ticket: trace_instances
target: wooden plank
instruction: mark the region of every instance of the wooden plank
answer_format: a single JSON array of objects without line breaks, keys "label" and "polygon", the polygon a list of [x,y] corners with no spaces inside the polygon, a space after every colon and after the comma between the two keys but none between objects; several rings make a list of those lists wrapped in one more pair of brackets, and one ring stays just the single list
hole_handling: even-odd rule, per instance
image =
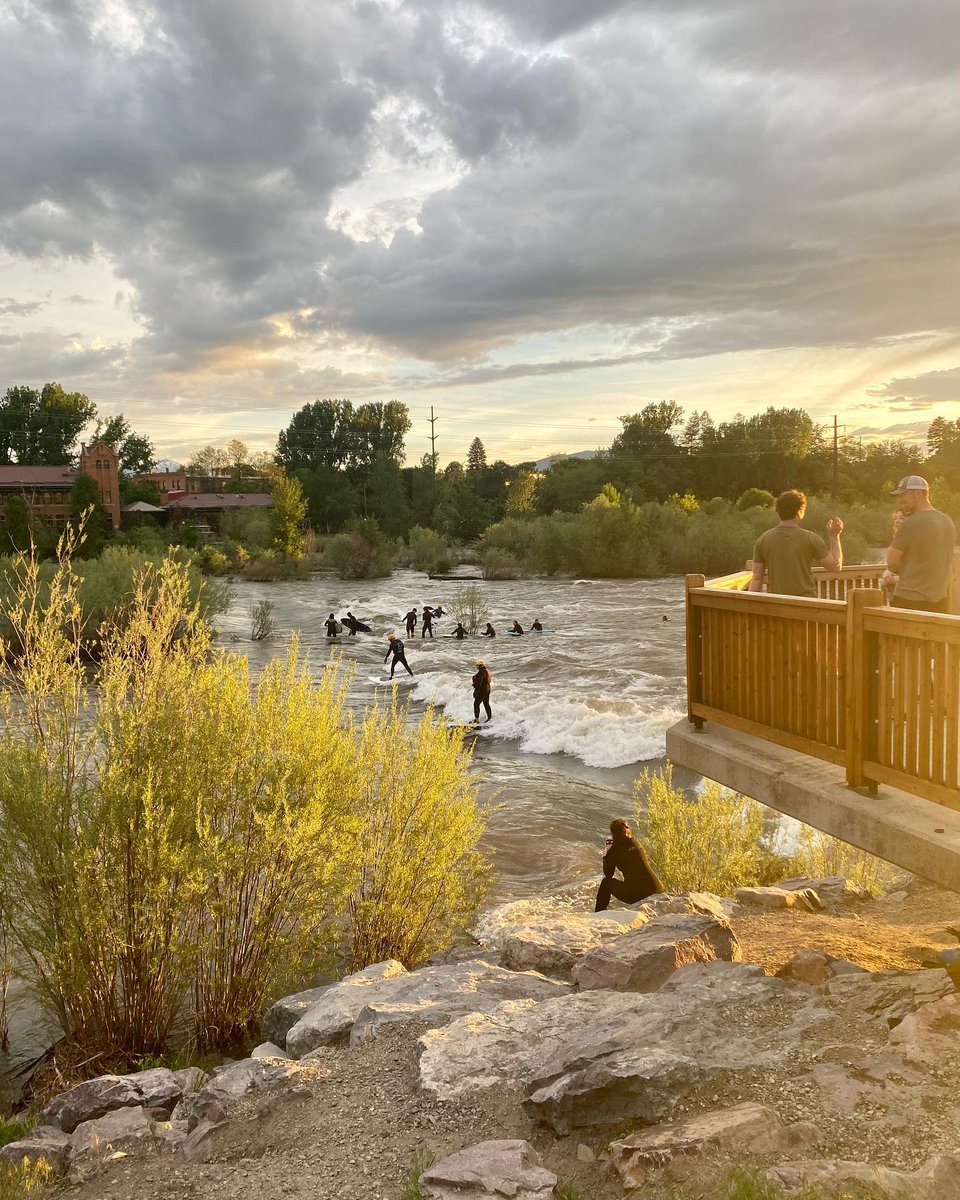
[{"label": "wooden plank", "polygon": [[845,605],[839,602],[803,597],[788,597],[758,593],[749,593],[714,591],[706,587],[696,589],[690,593],[691,602],[698,607],[727,610],[734,605],[740,611],[788,619],[821,620],[833,624],[842,624],[845,619]]},{"label": "wooden plank", "polygon": [[886,767],[878,763],[867,761],[864,765],[864,776],[874,782],[888,785],[956,810],[960,810],[960,790],[935,784],[927,780],[919,779],[911,774]]},{"label": "wooden plank", "polygon": [[702,722],[695,721],[691,705],[702,698],[702,660],[701,615],[691,602],[691,590],[703,587],[704,575],[689,574],[685,578],[686,669],[687,675],[688,719],[700,726]]},{"label": "wooden plank", "polygon": [[867,630],[885,635],[897,635],[932,642],[941,642],[953,645],[960,645],[960,617],[916,612],[879,606],[866,612],[864,618]]},{"label": "wooden plank", "polygon": [[739,717],[702,704],[695,706],[696,714],[705,719],[761,738],[819,759],[830,762],[840,767],[844,766],[844,753],[836,748],[822,745],[799,736]]},{"label": "wooden plank", "polygon": [[901,717],[904,733],[902,767],[905,773],[916,776],[918,772],[918,762],[917,751],[918,747],[917,728],[918,696],[919,679],[918,674],[918,646],[910,639],[904,638],[905,671],[904,676],[904,706]]},{"label": "wooden plank", "polygon": [[958,769],[958,757],[960,757],[960,648],[951,645],[947,647],[947,665],[945,683],[945,782],[947,786],[960,787],[960,769]]},{"label": "wooden plank", "polygon": [[933,778],[931,767],[931,736],[933,696],[932,677],[933,669],[932,646],[918,644],[915,649],[918,675],[918,701],[913,716],[915,727],[915,737],[917,758],[916,765],[916,772],[920,778],[929,780]]},{"label": "wooden plank", "polygon": [[874,592],[863,589],[852,589],[847,600],[847,622],[845,634],[846,665],[844,695],[847,699],[844,707],[849,710],[842,744],[846,746],[846,771],[848,786],[861,787],[864,783],[862,763],[865,757],[865,748],[869,741],[868,729],[874,715],[870,710],[871,682],[873,667],[872,654],[875,638],[865,632],[864,612],[869,607],[880,603],[880,597]]},{"label": "wooden plank", "polygon": [[930,777],[932,782],[942,785],[947,783],[946,768],[946,746],[947,738],[946,715],[947,692],[948,646],[942,643],[931,646],[933,676],[931,718],[931,745],[930,749],[931,771]]}]

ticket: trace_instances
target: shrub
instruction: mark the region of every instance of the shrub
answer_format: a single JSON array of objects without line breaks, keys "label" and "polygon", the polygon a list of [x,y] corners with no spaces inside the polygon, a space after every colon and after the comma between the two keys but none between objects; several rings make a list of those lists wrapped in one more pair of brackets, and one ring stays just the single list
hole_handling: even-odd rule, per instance
[{"label": "shrub", "polygon": [[391,574],[393,563],[393,550],[380,533],[374,522],[365,522],[351,531],[332,538],[328,544],[325,555],[325,561],[341,579],[358,579],[383,577]]},{"label": "shrub", "polygon": [[408,537],[410,564],[417,570],[426,571],[439,561],[446,558],[448,550],[446,540],[432,530],[420,526],[416,526],[410,530]]},{"label": "shrub", "polygon": [[0,1117],[0,1146],[8,1145],[25,1137],[35,1125],[35,1119],[31,1118],[20,1119],[16,1118],[6,1118]]},{"label": "shrub", "polygon": [[273,605],[269,600],[263,599],[250,607],[251,624],[251,640],[257,641],[269,638],[276,632],[276,624],[273,617]]},{"label": "shrub", "polygon": [[310,573],[310,564],[304,560],[296,560],[280,556],[276,551],[268,549],[244,564],[240,570],[242,578],[254,582],[274,582],[308,578]]},{"label": "shrub", "polygon": [[485,602],[484,592],[480,587],[474,584],[461,587],[453,595],[451,602],[451,608],[454,615],[471,633],[476,633],[478,629],[489,621],[490,614]]},{"label": "shrub", "polygon": [[394,957],[410,969],[453,940],[476,912],[488,885],[490,866],[476,848],[483,831],[483,820],[477,797],[477,782],[469,773],[469,754],[464,748],[462,735],[448,726],[429,708],[416,728],[409,727],[405,710],[395,705],[388,710],[373,709],[366,717],[361,728],[359,755],[364,768],[353,789],[353,803],[363,830],[354,871],[349,908],[352,924],[350,970]]},{"label": "shrub", "polygon": [[770,492],[762,488],[752,487],[745,490],[738,499],[736,506],[739,511],[746,511],[754,508],[773,509],[777,498]]},{"label": "shrub", "polygon": [[858,848],[804,824],[800,831],[796,856],[798,873],[815,878],[825,876],[844,876],[875,894],[879,894],[902,872],[890,864]]},{"label": "shrub", "polygon": [[253,554],[267,549],[271,544],[273,537],[273,529],[268,511],[263,509],[249,508],[224,511],[220,525],[220,531],[223,537],[242,544]]},{"label": "shrub", "polygon": [[674,786],[669,764],[661,775],[645,771],[635,785],[636,815],[643,842],[668,892],[699,890],[730,896],[737,887],[764,884],[790,870],[788,862],[777,853],[780,827],[769,828],[762,805],[707,779],[701,792],[691,799]]},{"label": "shrub", "polygon": [[521,566],[516,557],[508,551],[493,547],[481,553],[481,562],[483,578],[489,580],[508,580],[517,578],[522,574]]},{"label": "shrub", "polygon": [[34,1196],[38,1197],[54,1183],[53,1171],[45,1162],[30,1163],[25,1160],[17,1165],[0,1161],[0,1200],[24,1200],[24,1198]]}]

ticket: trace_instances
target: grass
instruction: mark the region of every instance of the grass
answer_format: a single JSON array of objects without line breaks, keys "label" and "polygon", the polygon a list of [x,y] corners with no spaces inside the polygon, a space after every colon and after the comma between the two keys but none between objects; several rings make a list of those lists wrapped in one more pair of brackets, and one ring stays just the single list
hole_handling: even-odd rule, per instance
[{"label": "grass", "polygon": [[33,1118],[6,1118],[0,1117],[0,1147],[22,1139],[32,1129],[36,1122]]},{"label": "grass", "polygon": [[419,1183],[420,1177],[432,1164],[434,1160],[433,1156],[427,1149],[421,1149],[415,1156],[405,1177],[403,1189],[400,1194],[399,1200],[428,1200]]},{"label": "grass", "polygon": [[[712,1180],[709,1184],[696,1186],[693,1190],[688,1186],[681,1186],[669,1192],[669,1200],[786,1200],[787,1194],[769,1179],[761,1169],[739,1166],[733,1168],[718,1180]],[[881,1194],[873,1190],[864,1189],[839,1194],[833,1190],[825,1191],[820,1188],[808,1185],[799,1192],[790,1194],[790,1200],[868,1200],[882,1200]],[[577,1200],[578,1193],[571,1193],[567,1200]]]},{"label": "grass", "polygon": [[582,1192],[571,1184],[560,1182],[555,1187],[554,1195],[558,1200],[586,1200]]},{"label": "grass", "polygon": [[22,1200],[26,1197],[38,1197],[46,1191],[52,1181],[52,1173],[47,1164],[40,1162],[33,1164],[25,1162],[15,1166],[5,1162],[0,1162],[0,1200]]}]

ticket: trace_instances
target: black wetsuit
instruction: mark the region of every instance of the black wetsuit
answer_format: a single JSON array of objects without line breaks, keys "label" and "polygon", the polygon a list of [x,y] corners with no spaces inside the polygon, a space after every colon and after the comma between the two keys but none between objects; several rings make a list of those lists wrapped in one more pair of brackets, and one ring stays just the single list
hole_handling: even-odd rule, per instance
[{"label": "black wetsuit", "polygon": [[532,624],[531,629],[534,631],[542,631],[544,626],[537,620]]},{"label": "black wetsuit", "polygon": [[405,621],[406,625],[406,631],[409,637],[413,637],[414,635],[418,617],[415,610],[410,610],[406,615]]},{"label": "black wetsuit", "polygon": [[397,664],[401,663],[405,668],[410,676],[414,675],[405,657],[404,644],[402,640],[397,637],[391,640],[384,662],[386,662],[392,653],[393,659],[391,665],[390,677],[393,678]]},{"label": "black wetsuit", "polygon": [[481,636],[490,637],[497,637],[496,632],[492,625],[488,622],[485,630],[481,634]]},{"label": "black wetsuit", "polygon": [[346,619],[343,623],[347,626],[350,632],[349,637],[355,637],[359,626],[358,620],[349,612]]},{"label": "black wetsuit", "polygon": [[326,637],[335,639],[337,636],[337,621],[332,616],[325,621],[326,633]]},{"label": "black wetsuit", "polygon": [[467,635],[468,630],[459,622],[454,632],[454,636],[459,640],[463,640]]},{"label": "black wetsuit", "polygon": [[432,640],[434,636],[432,626],[432,619],[433,615],[431,609],[426,607],[423,609],[421,633],[421,640],[429,633]]},{"label": "black wetsuit", "polygon": [[[607,910],[612,895],[626,903],[634,903],[663,890],[663,884],[650,864],[642,847],[634,838],[613,841],[603,855],[603,868],[604,878],[601,882],[597,894],[595,911]],[[619,868],[623,880],[614,878],[614,872]]]},{"label": "black wetsuit", "polygon": [[479,721],[481,704],[483,705],[488,722],[492,717],[490,702],[491,676],[487,667],[481,666],[472,678],[474,702],[474,712],[475,720]]},{"label": "black wetsuit", "polygon": [[524,633],[522,626],[521,627],[518,621],[514,621],[512,629],[512,632],[519,635]]}]

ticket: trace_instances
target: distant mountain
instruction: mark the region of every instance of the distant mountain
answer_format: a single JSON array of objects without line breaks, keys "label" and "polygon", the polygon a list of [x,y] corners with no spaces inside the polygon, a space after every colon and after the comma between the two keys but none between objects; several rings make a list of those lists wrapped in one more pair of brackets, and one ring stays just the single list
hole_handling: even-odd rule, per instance
[{"label": "distant mountain", "polygon": [[595,450],[586,450],[567,454],[550,456],[537,460],[535,466],[537,471],[545,471],[550,469],[556,461],[560,461],[565,458],[582,459],[592,459],[596,457],[599,452]]}]

